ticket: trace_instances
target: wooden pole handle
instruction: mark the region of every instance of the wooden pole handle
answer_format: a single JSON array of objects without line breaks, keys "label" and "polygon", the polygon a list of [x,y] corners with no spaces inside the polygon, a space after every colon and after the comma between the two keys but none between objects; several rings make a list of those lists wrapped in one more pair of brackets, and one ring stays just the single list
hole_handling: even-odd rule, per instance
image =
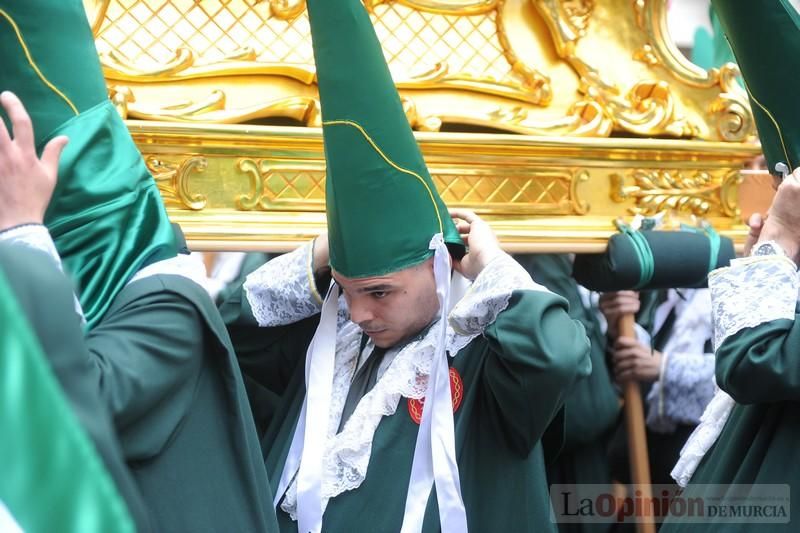
[{"label": "wooden pole handle", "polygon": [[[645,422],[644,410],[639,383],[633,380],[623,383],[623,394],[631,476],[633,482],[641,492],[642,501],[652,501],[652,492]],[[634,314],[627,314],[619,318],[618,329],[620,337],[636,338]],[[642,517],[638,517],[636,525],[637,533],[655,533],[656,529],[654,520]]]}]

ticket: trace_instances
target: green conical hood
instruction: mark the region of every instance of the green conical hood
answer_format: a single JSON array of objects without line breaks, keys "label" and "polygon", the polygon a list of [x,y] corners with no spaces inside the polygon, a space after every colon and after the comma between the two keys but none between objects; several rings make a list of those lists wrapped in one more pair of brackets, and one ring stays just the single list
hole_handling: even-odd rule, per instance
[{"label": "green conical hood", "polygon": [[157,187],[127,129],[107,96],[107,89],[82,0],[0,0],[0,90],[10,90],[20,98],[31,116],[39,151],[54,135],[65,135],[71,138],[61,157],[57,186],[44,219],[66,268],[78,286],[79,296],[89,327],[97,324],[122,288],[142,266],[177,255],[177,244]]},{"label": "green conical hood", "polygon": [[800,18],[792,6],[784,0],[712,0],[712,4],[718,16],[742,73],[749,96],[759,135],[770,172],[775,173],[775,165],[782,161],[791,170],[800,165],[800,107],[792,86],[795,74],[800,68]]},{"label": "green conical hood", "polygon": [[325,153],[327,165],[326,197],[331,266],[346,277],[362,278],[394,272],[418,264],[432,255],[429,244],[433,234],[443,233],[445,242],[463,249],[463,244],[432,181],[405,114],[369,16],[359,0],[307,0],[322,109]]}]

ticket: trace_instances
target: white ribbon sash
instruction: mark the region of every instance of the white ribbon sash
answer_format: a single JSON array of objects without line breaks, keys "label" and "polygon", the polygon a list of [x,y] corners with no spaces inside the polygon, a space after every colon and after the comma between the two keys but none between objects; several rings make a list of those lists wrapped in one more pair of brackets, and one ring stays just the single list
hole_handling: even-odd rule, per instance
[{"label": "white ribbon sash", "polygon": [[297,472],[297,507],[298,529],[299,533],[318,533],[322,530],[323,504],[321,489],[324,453],[328,430],[336,343],[339,286],[332,282],[322,308],[319,324],[307,352],[305,368],[306,393],[298,421],[274,499],[274,506],[277,507]]},{"label": "white ribbon sash", "polygon": [[435,249],[434,262],[434,274],[442,318],[435,327],[440,327],[439,340],[428,380],[428,386],[414,454],[401,533],[419,533],[422,529],[424,516],[432,485],[435,483],[441,530],[450,533],[467,532],[466,514],[461,493],[458,467],[456,462],[454,424],[448,362],[446,349],[447,315],[449,307],[451,266],[449,253],[444,243],[442,234],[436,234],[431,241],[430,248]]}]

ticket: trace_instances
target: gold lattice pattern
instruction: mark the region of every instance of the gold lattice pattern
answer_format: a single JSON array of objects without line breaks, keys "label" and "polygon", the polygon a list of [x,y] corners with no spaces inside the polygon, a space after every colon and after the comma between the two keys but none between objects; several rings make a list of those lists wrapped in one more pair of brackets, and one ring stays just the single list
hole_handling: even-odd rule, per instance
[{"label": "gold lattice pattern", "polygon": [[141,68],[159,65],[172,58],[179,47],[187,47],[196,54],[199,62],[212,63],[236,54],[246,47],[253,48],[261,61],[308,64],[314,61],[308,41],[308,17],[302,16],[290,22],[271,17],[268,1],[252,5],[244,0],[117,0],[111,2],[97,38],[97,44],[100,54],[114,50]]},{"label": "gold lattice pattern", "polygon": [[[101,54],[114,51],[141,69],[156,68],[170,60],[181,47],[188,48],[196,55],[195,65],[214,63],[239,54],[246,48],[253,49],[258,62],[313,65],[308,19],[305,13],[291,20],[283,20],[270,15],[269,1],[254,3],[250,0],[111,0],[97,38],[97,46]],[[494,12],[470,16],[444,15],[423,12],[393,3],[376,6],[375,28],[395,75],[403,79],[429,71],[439,63],[446,63],[449,74],[461,74],[504,81],[512,75],[499,43]],[[430,43],[438,43],[432,50]]]},{"label": "gold lattice pattern", "polygon": [[[428,70],[438,63],[446,63],[450,74],[467,74],[480,78],[491,77],[498,81],[505,81],[512,74],[496,35],[497,29],[494,12],[471,16],[441,15],[414,10],[402,5],[391,3],[376,6],[375,13],[377,17],[376,31],[392,69],[414,74]],[[431,43],[437,44],[431,48]]]},{"label": "gold lattice pattern", "polygon": [[543,176],[518,178],[498,176],[469,177],[456,175],[436,174],[433,179],[445,203],[460,204],[516,204],[520,205],[541,204],[559,204],[569,200],[571,180],[565,176]]},{"label": "gold lattice pattern", "polygon": [[264,188],[267,196],[271,202],[280,202],[313,201],[324,202],[325,190],[325,171],[304,171],[275,169],[271,171],[264,179]]},{"label": "gold lattice pattern", "polygon": [[[570,201],[571,179],[565,175],[547,175],[521,178],[496,176],[473,176],[442,174],[433,174],[433,180],[444,201],[450,204],[508,206],[559,206]],[[294,203],[324,203],[325,189],[325,175],[323,171],[274,168],[264,173],[262,179],[263,195],[271,204]]]}]

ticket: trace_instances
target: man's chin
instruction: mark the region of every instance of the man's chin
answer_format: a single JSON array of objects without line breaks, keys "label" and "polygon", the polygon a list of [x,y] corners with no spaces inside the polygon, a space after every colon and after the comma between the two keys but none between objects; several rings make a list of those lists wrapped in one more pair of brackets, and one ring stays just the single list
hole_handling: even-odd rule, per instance
[{"label": "man's chin", "polygon": [[369,332],[365,331],[366,334],[375,345],[376,346],[382,348],[390,348],[398,342],[391,333],[386,330],[374,332]]}]

